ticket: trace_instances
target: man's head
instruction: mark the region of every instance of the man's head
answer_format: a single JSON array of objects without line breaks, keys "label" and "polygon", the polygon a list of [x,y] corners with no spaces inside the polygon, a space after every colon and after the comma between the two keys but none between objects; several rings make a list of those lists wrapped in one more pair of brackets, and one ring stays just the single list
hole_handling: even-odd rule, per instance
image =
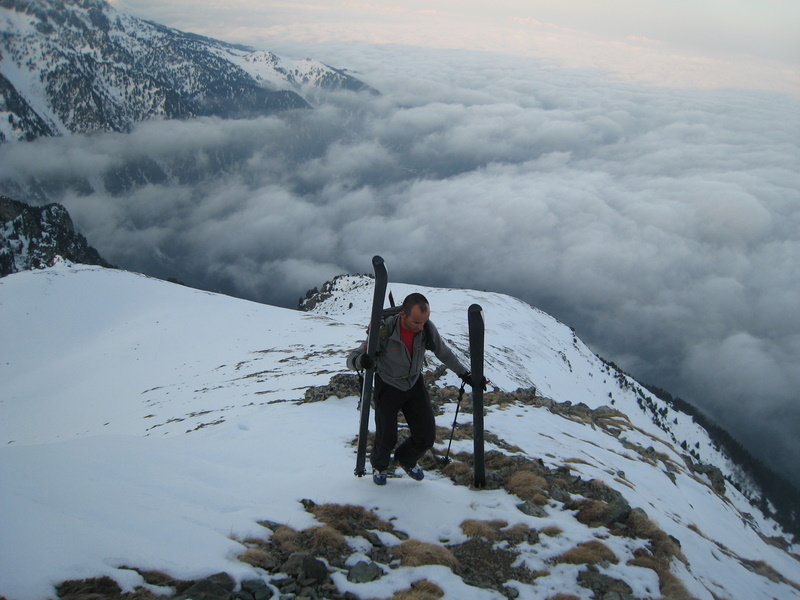
[{"label": "man's head", "polygon": [[406,297],[402,305],[402,310],[400,314],[401,325],[412,332],[416,333],[422,330],[430,315],[429,303],[423,294],[413,293]]}]

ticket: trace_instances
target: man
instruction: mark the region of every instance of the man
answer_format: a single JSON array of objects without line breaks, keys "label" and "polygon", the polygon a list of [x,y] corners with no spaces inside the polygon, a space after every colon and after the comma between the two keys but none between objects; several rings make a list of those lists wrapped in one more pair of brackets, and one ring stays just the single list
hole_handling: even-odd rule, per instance
[{"label": "man", "polygon": [[[376,433],[371,458],[374,482],[378,485],[386,485],[386,472],[392,463],[402,468],[409,476],[418,481],[424,479],[424,471],[416,464],[424,452],[433,447],[435,440],[435,419],[429,395],[422,376],[422,370],[425,364],[425,351],[430,350],[449,368],[466,382],[471,384],[470,374],[444,342],[431,321],[429,303],[423,294],[412,293],[404,301],[398,314],[387,317],[380,326],[379,346],[376,358],[376,371],[374,388]],[[347,361],[348,367],[355,370],[368,369],[373,365],[366,353],[366,342],[349,354]],[[398,413],[402,411],[410,430],[410,435],[396,450]]]}]

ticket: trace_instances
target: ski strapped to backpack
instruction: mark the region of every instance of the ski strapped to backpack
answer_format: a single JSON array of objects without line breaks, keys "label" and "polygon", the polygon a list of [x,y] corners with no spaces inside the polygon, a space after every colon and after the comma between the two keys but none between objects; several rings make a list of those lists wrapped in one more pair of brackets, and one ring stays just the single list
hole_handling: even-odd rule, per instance
[{"label": "ski strapped to backpack", "polygon": [[371,359],[371,367],[366,370],[363,380],[360,408],[360,418],[355,475],[360,477],[366,474],[366,457],[370,410],[372,398],[376,358],[379,346],[379,339],[384,300],[388,283],[388,273],[383,258],[376,255],[372,260],[375,277],[375,283],[369,331],[367,341],[366,355]]}]

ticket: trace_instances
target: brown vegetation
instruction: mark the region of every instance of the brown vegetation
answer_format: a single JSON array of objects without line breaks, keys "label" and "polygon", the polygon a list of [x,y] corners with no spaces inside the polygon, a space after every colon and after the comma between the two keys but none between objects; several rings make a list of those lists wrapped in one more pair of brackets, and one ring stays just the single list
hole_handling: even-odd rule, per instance
[{"label": "brown vegetation", "polygon": [[530,471],[520,470],[515,472],[511,475],[506,483],[506,489],[511,493],[516,495],[523,500],[532,502],[541,506],[547,503],[548,493],[547,494],[548,484],[545,478]]},{"label": "brown vegetation", "polygon": [[393,554],[399,558],[403,566],[441,565],[454,569],[458,566],[458,561],[450,550],[443,546],[424,542],[412,539],[402,543],[393,550]]},{"label": "brown vegetation", "polygon": [[[422,580],[412,584],[411,588],[397,592],[387,600],[437,600],[445,595],[443,591],[438,585],[427,580]],[[372,600],[380,600],[378,599],[369,599]]]},{"label": "brown vegetation", "polygon": [[604,544],[597,540],[590,540],[571,549],[556,559],[555,563],[578,564],[597,564],[603,562],[617,563],[619,558]]}]

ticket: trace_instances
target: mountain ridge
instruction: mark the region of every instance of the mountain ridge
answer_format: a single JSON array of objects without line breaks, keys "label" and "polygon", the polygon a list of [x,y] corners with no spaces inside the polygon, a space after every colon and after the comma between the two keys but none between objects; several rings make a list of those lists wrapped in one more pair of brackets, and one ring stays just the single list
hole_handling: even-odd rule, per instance
[{"label": "mountain ridge", "polygon": [[[797,514],[793,512],[799,493],[779,475],[755,459],[729,434],[689,404],[663,390],[640,384],[613,363],[595,355],[579,341],[575,330],[562,326],[570,331],[572,347],[579,350],[577,358],[594,357],[591,368],[615,382],[618,389],[625,392],[633,392],[637,407],[668,437],[672,444],[681,447],[690,470],[707,474],[724,493],[726,481],[731,484],[762,512],[776,519],[786,530],[797,536]],[[33,207],[4,197],[0,198],[0,254],[0,277],[23,270],[45,268],[58,262],[63,257],[70,262],[111,267],[75,228],[64,206],[55,204],[42,207]],[[341,275],[310,291],[298,303],[299,310],[328,317],[345,318],[354,310],[349,287],[361,288],[369,280],[347,275]],[[679,426],[676,414],[682,414],[709,434],[716,451],[710,455],[700,456],[697,442],[689,443],[675,430]],[[542,358],[539,352],[527,356],[516,368],[511,380],[498,380],[502,388],[529,387],[549,394],[553,388],[541,380],[532,379],[525,364]],[[563,348],[553,355],[558,359],[552,368],[566,364],[571,374],[572,364]],[[509,364],[515,360],[514,347],[495,349],[497,354],[508,357]],[[560,381],[562,402],[570,402],[564,391],[571,382]],[[616,389],[610,389],[602,394],[614,406]],[[716,465],[721,460],[730,461],[733,466],[722,472]],[[465,360],[469,350],[461,342],[460,351]],[[533,308],[546,320],[553,318]],[[515,345],[525,347],[525,341],[520,338]],[[583,393],[581,389],[573,387],[571,394]],[[567,335],[561,343],[568,346]]]},{"label": "mountain ridge", "polygon": [[313,97],[317,90],[334,89],[373,90],[343,70],[332,68],[311,59],[297,61],[194,34],[186,33],[119,12],[103,0],[4,0],[0,5],[0,116],[0,142],[33,140],[37,137],[99,131],[128,132],[136,122],[153,119],[175,119],[208,116],[237,118],[312,107],[304,96]]},{"label": "mountain ridge", "polygon": [[[367,479],[352,478],[357,398],[322,394],[322,401],[305,400],[307,391],[345,373],[344,356],[363,336],[371,289],[369,277],[341,276],[328,299],[305,314],[177,286],[130,272],[61,263],[49,269],[22,272],[0,279],[0,326],[13,337],[13,348],[4,336],[0,369],[6,392],[0,403],[0,477],[12,484],[0,490],[5,509],[0,554],[9,566],[0,576],[0,591],[11,600],[37,600],[48,594],[48,582],[106,576],[127,593],[146,585],[154,568],[180,580],[199,579],[224,570],[237,586],[256,580],[276,593],[286,593],[288,548],[279,544],[293,535],[300,551],[311,552],[305,542],[336,507],[358,507],[392,523],[392,529],[369,534],[351,530],[336,556],[316,550],[326,570],[328,597],[386,598],[424,578],[450,597],[501,600],[507,598],[603,597],[615,590],[619,598],[800,598],[798,551],[772,520],[756,512],[733,485],[721,490],[711,472],[691,469],[681,450],[637,403],[639,389],[593,355],[568,327],[516,299],[493,293],[391,284],[397,298],[413,288],[430,299],[433,319],[456,353],[466,352],[466,307],[477,302],[484,307],[487,323],[487,369],[497,389],[488,393],[485,422],[490,479],[498,488],[474,491],[468,487],[471,419],[468,408],[457,419],[451,466],[436,464],[446,444],[439,440],[422,484],[403,478],[390,478],[387,495]],[[670,412],[676,437],[698,444],[697,454],[729,476],[733,469],[698,426],[682,414]],[[442,438],[453,420],[457,377],[445,372],[433,386]],[[510,578],[475,579],[467,568],[480,548],[489,560],[510,559],[525,572],[495,568]],[[451,566],[408,563],[401,553],[422,548],[442,548],[457,557]],[[373,582],[353,582],[347,577],[360,561],[380,572]],[[47,529],[48,548],[33,548],[25,539]],[[536,391],[514,389],[534,381]],[[266,555],[279,562],[267,569]]]}]

